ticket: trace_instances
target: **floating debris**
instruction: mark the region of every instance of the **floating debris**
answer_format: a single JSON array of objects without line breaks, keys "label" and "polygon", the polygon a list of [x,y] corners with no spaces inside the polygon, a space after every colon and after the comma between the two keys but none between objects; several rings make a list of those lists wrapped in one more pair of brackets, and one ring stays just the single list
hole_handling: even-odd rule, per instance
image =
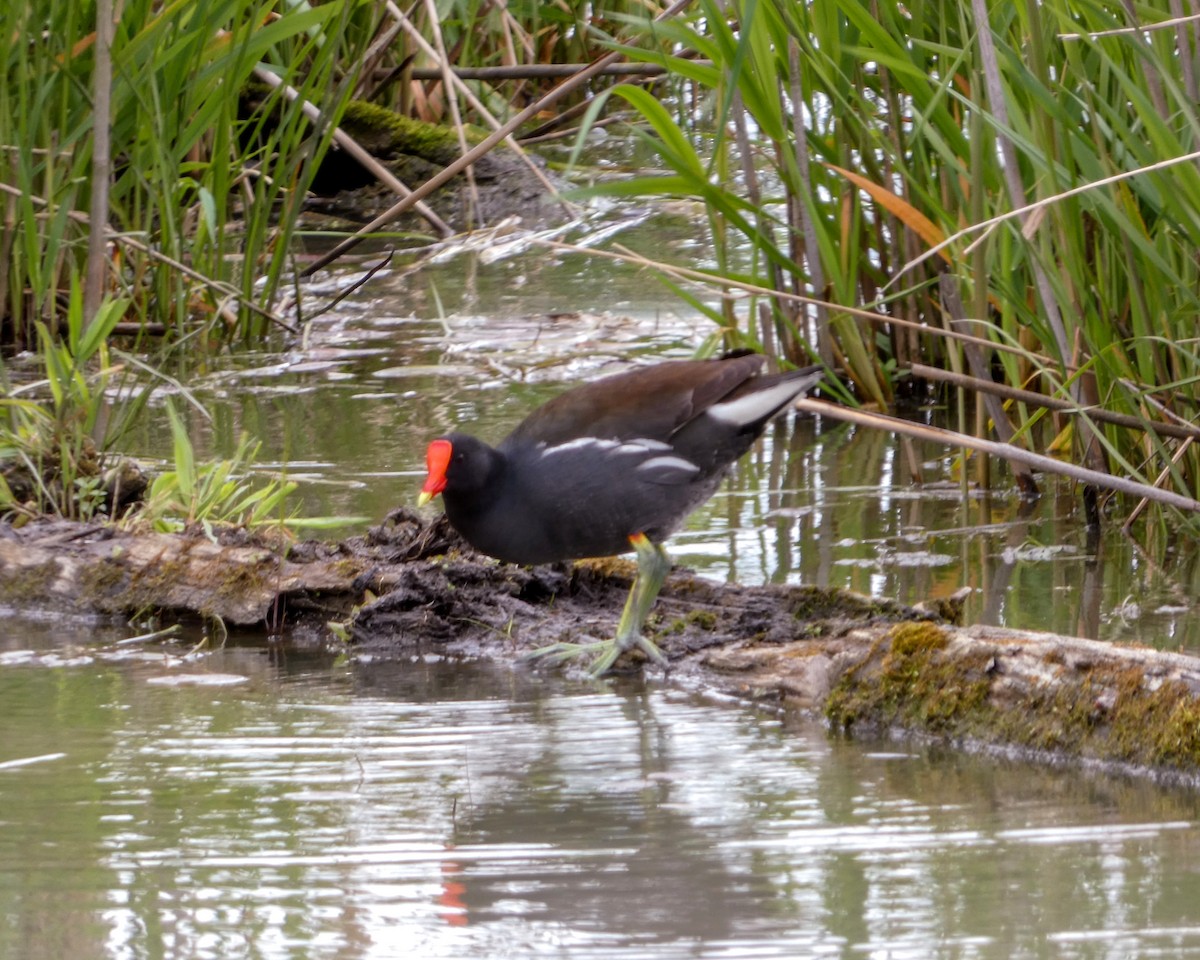
[{"label": "floating debris", "polygon": [[248,682],[249,677],[232,674],[208,673],[183,673],[171,675],[162,675],[148,678],[146,682],[153,685],[172,686],[229,686]]}]

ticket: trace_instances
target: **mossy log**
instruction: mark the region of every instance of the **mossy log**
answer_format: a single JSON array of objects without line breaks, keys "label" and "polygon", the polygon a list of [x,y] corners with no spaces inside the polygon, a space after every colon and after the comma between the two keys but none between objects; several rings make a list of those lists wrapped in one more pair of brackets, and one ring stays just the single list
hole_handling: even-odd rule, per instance
[{"label": "mossy log", "polygon": [[[461,174],[427,198],[427,202],[446,221],[458,229],[497,224],[508,217],[519,217],[528,226],[561,222],[565,213],[554,191],[547,189],[546,182],[556,183],[558,190],[565,186],[534,153],[523,158],[509,150],[494,150],[473,163],[470,179]],[[347,106],[340,127],[411,189],[420,185],[459,157],[463,149],[454,129],[413,119],[373,104],[352,100]],[[344,151],[331,150],[326,154],[312,184],[312,194],[305,203],[306,210],[354,222],[369,221],[395,203],[396,195]],[[413,213],[402,219],[400,224],[420,230],[422,221]],[[470,147],[484,136],[470,127],[463,132]],[[544,180],[534,175],[529,164],[537,164]]]},{"label": "mossy log", "polygon": [[334,556],[295,559],[265,544],[215,542],[204,536],[125,532],[99,524],[33,523],[19,530],[0,525],[0,601],[17,606],[36,606],[85,615],[130,615],[147,610],[218,617],[233,625],[259,624],[271,618],[290,597],[311,603],[328,591],[336,596],[347,593],[360,565]]},{"label": "mossy log", "polygon": [[[1051,762],[1074,761],[1200,783],[1200,659],[1146,648],[990,627],[959,627],[946,622],[944,609],[916,608],[833,589],[791,586],[747,587],[714,583],[677,570],[667,581],[647,628],[671,662],[671,681],[792,712],[824,716],[836,732],[915,735],[969,748],[996,750]],[[407,658],[433,652],[516,663],[524,653],[552,642],[610,636],[625,600],[633,565],[621,560],[524,568],[496,563],[471,552],[441,521],[430,524],[410,512],[398,511],[366,535],[335,544],[301,543],[282,550],[234,533],[217,543],[202,535],[139,534],[62,522],[0,528],[0,601],[98,615],[126,615],[152,608],[169,615],[202,614],[237,624],[267,624],[276,632],[351,649],[362,657]]]}]

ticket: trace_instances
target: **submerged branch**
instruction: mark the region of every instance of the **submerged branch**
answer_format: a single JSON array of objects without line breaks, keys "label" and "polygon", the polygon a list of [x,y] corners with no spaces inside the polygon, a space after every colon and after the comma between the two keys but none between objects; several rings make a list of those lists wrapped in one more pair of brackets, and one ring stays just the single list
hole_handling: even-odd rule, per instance
[{"label": "submerged branch", "polygon": [[[442,79],[447,88],[453,87],[487,124],[494,130],[499,130],[502,126],[500,122],[457,73],[449,62],[443,48],[440,53],[433,48],[405,14],[389,1],[387,8],[390,15],[397,19],[399,24],[411,41],[427,56],[441,65],[436,69],[438,79]],[[509,132],[502,141],[513,150],[549,194],[555,197],[568,213],[572,213],[572,205],[558,197],[557,189]],[[447,102],[457,111],[455,98],[448,95]],[[456,131],[461,139],[463,127],[458,121]],[[462,145],[464,154],[466,149],[465,141]],[[465,168],[470,173],[471,167]]]},{"label": "submerged branch", "polygon": [[[413,191],[339,126],[332,132],[334,142],[373,175],[387,188],[402,197],[408,197]],[[413,209],[428,222],[440,237],[445,238],[454,235],[454,230],[431,208],[423,202],[416,202]],[[290,100],[300,100],[300,93],[269,70],[258,65],[254,70],[256,77],[271,86],[283,88],[284,95]],[[321,109],[304,99],[300,104],[304,114],[318,127],[322,118]]]}]

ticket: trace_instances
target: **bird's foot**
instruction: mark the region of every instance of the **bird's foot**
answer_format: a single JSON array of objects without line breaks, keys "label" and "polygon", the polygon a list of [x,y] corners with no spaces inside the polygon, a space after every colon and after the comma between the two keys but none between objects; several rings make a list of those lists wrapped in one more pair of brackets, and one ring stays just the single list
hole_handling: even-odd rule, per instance
[{"label": "bird's foot", "polygon": [[598,678],[608,673],[625,652],[638,648],[651,660],[667,670],[669,666],[668,660],[654,643],[642,636],[642,626],[670,568],[670,561],[661,545],[653,542],[641,532],[628,538],[638,558],[638,573],[634,580],[613,640],[582,644],[562,642],[535,650],[525,656],[522,660],[550,659],[558,663],[593,653],[597,655],[590,667],[591,676]]},{"label": "bird's foot", "polygon": [[598,678],[607,674],[625,652],[631,649],[639,649],[650,659],[666,670],[669,666],[668,660],[654,643],[639,635],[623,641],[613,640],[584,643],[560,642],[536,649],[520,658],[524,662],[543,660],[561,664],[585,656],[596,656],[588,669],[592,677]]},{"label": "bird's foot", "polygon": [[602,645],[606,648],[591,665],[590,672],[593,677],[598,678],[607,674],[624,653],[632,649],[639,649],[652,661],[662,667],[665,671],[669,669],[669,663],[666,657],[653,642],[638,634],[634,637],[609,641]]},{"label": "bird's foot", "polygon": [[520,657],[520,662],[531,662],[539,660],[545,660],[556,663],[561,663],[592,654],[598,653],[605,648],[613,645],[614,641],[599,641],[590,643],[559,642],[535,649]]}]

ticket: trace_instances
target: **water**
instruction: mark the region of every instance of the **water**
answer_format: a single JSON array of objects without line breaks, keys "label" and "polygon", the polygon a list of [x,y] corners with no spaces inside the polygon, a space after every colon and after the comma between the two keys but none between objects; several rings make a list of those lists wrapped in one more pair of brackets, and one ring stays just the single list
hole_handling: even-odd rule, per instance
[{"label": "water", "polygon": [[[534,958],[1103,958],[1200,956],[1200,796],[1076,769],[1055,770],[912,745],[831,740],[821,726],[633,681],[588,684],[476,662],[365,662],[240,635],[216,652],[183,642],[117,645],[142,627],[4,616],[0,641],[0,958]],[[638,354],[686,356],[702,337],[671,295],[631,271],[539,255],[486,264],[471,257],[410,278],[383,277],[313,325],[306,344],[281,354],[241,355],[189,374],[189,386],[213,409],[211,425],[188,411],[201,453],[229,453],[243,429],[263,440],[266,465],[300,480],[308,512],[376,517],[416,496],[427,439],[458,424],[494,440],[566,382]],[[1023,506],[1010,491],[963,493],[948,451],[916,445],[928,484],[913,488],[893,436],[807,419],[780,423],[670,546],[676,559],[716,579],[837,585],[911,602],[971,587],[966,619],[1199,650],[1195,552],[1127,541],[1112,531],[1089,543],[1072,489],[1052,483],[1039,503]],[[129,441],[133,452],[160,456],[170,444],[161,417]],[[661,235],[654,249],[687,256],[695,241],[682,229]]]},{"label": "water", "polygon": [[[1108,957],[1200,955],[1198,796],[1146,784],[907,747],[831,742],[822,730],[658,687],[586,685],[475,663],[354,664],[279,648],[241,647],[186,663],[103,661],[73,667],[5,666],[0,677],[6,736],[0,758],[0,956],[16,958],[568,957],[572,958],[825,957]],[[241,678],[241,683],[183,684],[181,677]]]}]

